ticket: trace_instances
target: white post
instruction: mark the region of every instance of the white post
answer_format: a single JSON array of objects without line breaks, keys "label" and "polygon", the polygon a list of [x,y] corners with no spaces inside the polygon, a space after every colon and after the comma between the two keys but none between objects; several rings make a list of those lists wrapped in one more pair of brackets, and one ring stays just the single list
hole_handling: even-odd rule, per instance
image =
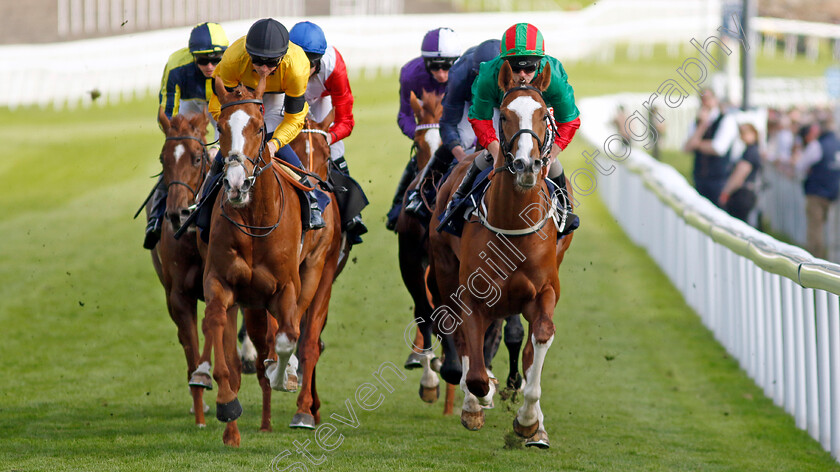
[{"label": "white post", "polygon": [[816,312],[817,367],[818,383],[819,419],[820,423],[819,434],[819,440],[824,449],[830,450],[831,444],[830,438],[831,430],[830,387],[829,378],[830,374],[829,363],[829,336],[827,294],[822,290],[815,290]]}]

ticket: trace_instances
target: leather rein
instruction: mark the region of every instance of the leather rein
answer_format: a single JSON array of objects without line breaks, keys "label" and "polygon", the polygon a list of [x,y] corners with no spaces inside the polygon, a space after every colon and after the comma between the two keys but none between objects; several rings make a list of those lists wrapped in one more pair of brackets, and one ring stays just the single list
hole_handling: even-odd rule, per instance
[{"label": "leather rein", "polygon": [[[285,204],[285,197],[284,192],[280,191],[281,205],[277,222],[270,226],[255,226],[237,222],[225,212],[224,200],[220,198],[220,205],[221,215],[242,233],[248,236],[258,238],[264,238],[271,234],[279,225],[281,221]],[[252,174],[245,179],[250,182],[250,187],[253,188],[256,180],[261,174],[265,170],[271,166],[271,162],[266,162],[263,157],[263,152],[266,145],[263,141],[266,134],[264,121],[260,131],[262,138],[257,157],[255,158],[242,154],[237,154],[232,157],[226,158],[226,165],[233,161],[242,164],[241,156],[245,158],[252,164],[253,168]],[[221,105],[221,110],[234,106],[245,104],[257,104],[260,106],[261,114],[264,115],[264,107],[262,99],[244,99],[231,102]],[[280,180],[275,169],[275,178],[280,186]]]}]

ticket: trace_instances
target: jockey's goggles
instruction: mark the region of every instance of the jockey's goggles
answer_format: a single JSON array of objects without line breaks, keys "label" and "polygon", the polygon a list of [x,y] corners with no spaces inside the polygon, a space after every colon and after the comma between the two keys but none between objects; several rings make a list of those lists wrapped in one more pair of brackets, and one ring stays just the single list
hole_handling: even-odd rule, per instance
[{"label": "jockey's goggles", "polygon": [[217,65],[221,60],[221,56],[213,55],[194,55],[195,61],[198,65],[205,66],[209,64]]},{"label": "jockey's goggles", "polygon": [[458,58],[425,58],[424,60],[426,69],[430,71],[434,71],[441,70],[448,71],[452,66],[457,59]]},{"label": "jockey's goggles", "polygon": [[516,73],[523,71],[530,74],[535,72],[541,60],[540,56],[518,56],[514,57],[506,58],[513,72]]},{"label": "jockey's goggles", "polygon": [[273,57],[273,58],[251,55],[250,57],[251,61],[254,66],[260,66],[277,67],[279,63],[283,57],[282,56],[278,57]]}]

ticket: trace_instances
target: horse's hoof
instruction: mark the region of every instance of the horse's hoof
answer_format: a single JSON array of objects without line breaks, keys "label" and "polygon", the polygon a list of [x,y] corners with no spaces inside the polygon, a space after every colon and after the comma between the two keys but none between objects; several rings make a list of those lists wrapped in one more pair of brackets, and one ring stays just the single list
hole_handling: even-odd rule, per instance
[{"label": "horse's hoof", "polygon": [[256,369],[256,362],[253,360],[242,358],[240,358],[241,362],[242,370],[242,374],[256,374],[257,370]]},{"label": "horse's hoof", "polygon": [[473,431],[477,431],[483,426],[485,421],[483,409],[476,412],[469,412],[462,409],[461,416],[461,422],[463,426],[469,430]]},{"label": "horse's hoof", "polygon": [[439,373],[442,365],[442,361],[439,357],[435,357],[431,360],[430,367],[434,372]]},{"label": "horse's hoof", "polygon": [[190,387],[198,387],[203,388],[207,390],[213,390],[213,384],[211,376],[205,373],[201,372],[194,372],[191,377],[188,383]]},{"label": "horse's hoof", "polygon": [[315,424],[316,424],[314,416],[304,413],[296,413],[293,417],[292,421],[289,425],[290,428],[296,428],[315,429]]},{"label": "horse's hoof", "polygon": [[440,390],[440,384],[434,387],[426,387],[422,385],[420,386],[419,391],[420,398],[427,403],[434,403],[439,398]]},{"label": "horse's hoof", "polygon": [[422,368],[422,359],[424,358],[424,354],[415,352],[411,352],[406,361],[403,368],[410,370],[420,368]]},{"label": "horse's hoof", "polygon": [[532,447],[536,447],[542,449],[548,449],[550,446],[548,435],[545,431],[539,430],[532,436],[525,441],[525,446]]},{"label": "horse's hoof", "polygon": [[540,422],[536,421],[533,425],[528,426],[524,426],[519,423],[518,418],[515,417],[513,423],[513,429],[515,433],[519,436],[523,438],[530,438],[535,435],[539,426]]},{"label": "horse's hoof", "polygon": [[206,424],[202,423],[198,423],[200,424],[197,424],[197,427],[201,429],[206,428]]},{"label": "horse's hoof", "polygon": [[243,411],[240,403],[236,397],[232,401],[224,404],[218,403],[217,404],[216,416],[218,420],[227,423],[235,420],[239,418]]}]

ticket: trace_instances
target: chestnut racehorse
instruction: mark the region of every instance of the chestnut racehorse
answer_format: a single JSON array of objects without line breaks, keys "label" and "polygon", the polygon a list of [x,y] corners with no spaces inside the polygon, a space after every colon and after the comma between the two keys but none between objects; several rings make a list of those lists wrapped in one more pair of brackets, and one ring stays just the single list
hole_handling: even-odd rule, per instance
[{"label": "chestnut racehorse", "polygon": [[[300,207],[293,183],[296,179],[286,177],[269,155],[265,143],[265,129],[261,107],[265,84],[264,78],[253,93],[241,85],[229,93],[217,77],[214,88],[222,106],[218,122],[220,133],[220,153],[224,157],[223,190],[217,197],[211,221],[204,276],[206,304],[203,332],[213,351],[213,376],[218,386],[216,415],[219,420],[227,423],[223,437],[225,445],[239,446],[240,438],[236,422],[242,411],[237,395],[240,384],[240,365],[236,350],[236,317],[227,315],[236,302],[249,309],[269,311],[278,326],[271,363],[266,372],[273,389],[294,391],[297,387],[296,365],[289,364],[299,339],[301,319],[325,276],[332,282],[334,268],[327,261],[331,242],[338,238],[337,229],[329,227],[306,233],[302,231]],[[326,221],[336,221],[334,205],[329,205],[323,214]],[[307,408],[299,404],[298,413]]]},{"label": "chestnut racehorse", "polygon": [[[495,320],[522,313],[529,323],[528,341],[523,352],[523,368],[525,373],[524,402],[514,421],[514,432],[526,438],[526,445],[547,448],[549,443],[539,403],[541,392],[541,375],[547,351],[553,340],[555,329],[552,318],[560,292],[558,268],[571,241],[571,235],[558,239],[554,205],[544,182],[553,133],[553,123],[542,96],[551,79],[550,68],[546,67],[530,85],[518,85],[509,66],[506,62],[500,71],[498,85],[505,93],[501,105],[500,144],[504,162],[495,162],[495,172],[487,190],[477,220],[465,224],[461,237],[433,231],[430,238],[430,285],[435,305],[449,303],[449,313],[438,312],[438,319],[453,330],[462,372],[460,384],[465,396],[461,417],[462,424],[470,430],[480,429],[484,422],[483,406],[491,403],[494,390],[485,370],[482,347],[485,330]],[[463,161],[442,187],[439,197],[445,203],[470,164]],[[439,203],[433,217],[439,216],[445,206]],[[540,218],[532,217],[535,210],[539,212]]]},{"label": "chestnut racehorse", "polygon": [[[351,245],[343,245],[343,238],[321,239],[323,243],[330,245],[327,249],[327,260],[318,289],[312,302],[301,320],[300,344],[298,349],[302,376],[301,389],[298,395],[298,409],[289,426],[295,428],[313,428],[320,420],[320,404],[315,383],[315,367],[322,349],[319,339],[326,322],[328,305],[331,297],[332,280],[329,273],[339,271],[336,260],[342,247],[348,252]],[[270,364],[274,365],[270,349],[274,345],[277,328],[277,324],[273,317],[257,312],[246,312],[246,324],[249,336],[253,340],[257,353],[257,373],[263,393],[263,403],[261,429],[265,431],[271,430],[270,420],[271,414],[270,400],[271,396],[270,380],[265,376],[266,368],[263,363],[268,359]],[[300,134],[289,144],[309,170],[326,181],[330,149],[326,137],[334,116],[331,112],[322,122],[318,123],[307,118]],[[340,227],[339,215],[337,211],[332,211],[323,215],[333,215],[333,220],[326,220],[328,226],[322,231],[332,230]],[[331,194],[333,209],[337,208],[334,195]],[[310,251],[306,257],[312,256],[316,251]],[[280,371],[273,369],[275,375]]]},{"label": "chestnut racehorse", "polygon": [[[178,328],[178,338],[183,348],[187,363],[188,377],[199,367],[199,343],[197,331],[197,301],[203,299],[203,265],[194,236],[176,240],[173,236],[189,214],[188,207],[193,204],[210,163],[205,147],[205,136],[209,118],[204,114],[196,114],[191,116],[177,115],[170,121],[161,109],[158,120],[166,136],[160,158],[163,170],[163,183],[168,191],[165,219],[161,229],[161,239],[151,252],[154,268],[165,290],[167,306],[170,316]],[[209,408],[203,402],[203,388],[199,386],[190,386],[196,425],[205,426],[204,412]]]}]

